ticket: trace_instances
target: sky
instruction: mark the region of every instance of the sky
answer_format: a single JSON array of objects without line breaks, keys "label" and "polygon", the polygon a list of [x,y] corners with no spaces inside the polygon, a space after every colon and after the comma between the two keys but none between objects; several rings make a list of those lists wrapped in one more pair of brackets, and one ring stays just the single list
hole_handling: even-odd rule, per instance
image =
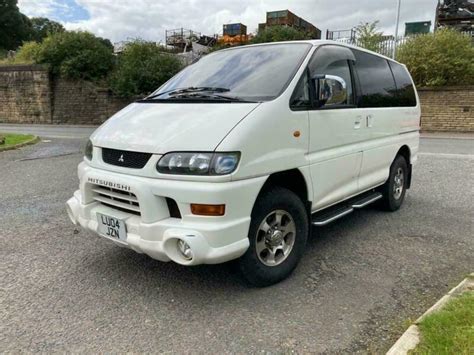
[{"label": "sky", "polygon": [[[288,9],[297,15],[312,23],[323,31],[323,39],[327,30],[349,29],[363,22],[380,21],[379,28],[386,34],[393,34],[395,30],[397,0],[246,0],[233,1],[213,0],[39,0],[19,0],[20,11],[30,17],[43,16],[62,23],[69,30],[86,30],[115,42],[137,38],[158,42],[164,42],[166,29],[187,28],[207,35],[222,34],[222,24],[240,22],[247,25],[249,32],[255,32],[260,22],[265,22],[266,12],[271,11]],[[434,21],[437,0],[402,0],[399,34],[404,34],[404,22],[423,21]]]}]

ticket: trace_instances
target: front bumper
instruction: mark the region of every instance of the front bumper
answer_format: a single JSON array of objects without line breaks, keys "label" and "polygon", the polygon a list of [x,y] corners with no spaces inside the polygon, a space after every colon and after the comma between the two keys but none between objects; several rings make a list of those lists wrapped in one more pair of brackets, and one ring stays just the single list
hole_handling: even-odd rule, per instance
[{"label": "front bumper", "polygon": [[[133,176],[96,169],[81,163],[79,169],[80,189],[75,192],[73,197],[67,201],[68,215],[73,223],[98,234],[98,225],[97,212],[126,221],[127,239],[123,241],[103,236],[120,246],[127,247],[161,261],[173,261],[185,265],[212,264],[220,263],[240,257],[248,249],[249,243],[247,236],[250,224],[250,215],[257,195],[267,178],[263,177],[230,182],[208,182],[174,181]],[[94,199],[94,185],[89,181],[103,181],[112,182],[117,186],[128,186],[139,202],[140,216],[102,203]],[[226,212],[224,216],[218,217],[196,216],[190,212],[190,203],[215,204],[226,204]],[[191,247],[193,258],[189,261],[180,254],[176,245],[180,239],[184,241]],[[166,198],[175,199],[179,208],[182,218],[172,218],[167,207]]]}]

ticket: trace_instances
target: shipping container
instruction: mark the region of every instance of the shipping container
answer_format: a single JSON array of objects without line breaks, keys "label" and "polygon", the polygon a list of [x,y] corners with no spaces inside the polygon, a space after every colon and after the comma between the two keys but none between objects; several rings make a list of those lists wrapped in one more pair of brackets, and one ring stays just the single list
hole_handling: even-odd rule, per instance
[{"label": "shipping container", "polygon": [[287,9],[282,11],[277,11],[267,12],[267,20],[266,24],[259,24],[259,30],[263,29],[267,26],[287,26],[295,28],[295,29],[309,33],[313,39],[321,39],[321,31],[316,27],[307,21],[299,17]]},{"label": "shipping container", "polygon": [[231,36],[246,35],[247,35],[247,27],[244,25],[240,23],[236,23],[232,24],[224,24],[223,27],[223,35]]},{"label": "shipping container", "polygon": [[422,34],[429,33],[431,28],[431,21],[423,21],[419,22],[409,22],[405,23],[405,36],[407,36],[417,34]]},{"label": "shipping container", "polygon": [[250,38],[248,35],[238,35],[232,36],[228,35],[224,35],[218,38],[218,42],[219,44],[228,46],[239,45],[248,43]]}]

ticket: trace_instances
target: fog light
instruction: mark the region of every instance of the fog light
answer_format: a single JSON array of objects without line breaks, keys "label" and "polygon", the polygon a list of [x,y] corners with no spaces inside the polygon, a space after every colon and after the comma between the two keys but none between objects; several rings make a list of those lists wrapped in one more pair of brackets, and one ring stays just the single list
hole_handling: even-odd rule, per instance
[{"label": "fog light", "polygon": [[180,252],[183,257],[187,260],[191,260],[193,257],[193,253],[190,247],[186,242],[182,240],[178,240],[177,244],[179,252]]}]

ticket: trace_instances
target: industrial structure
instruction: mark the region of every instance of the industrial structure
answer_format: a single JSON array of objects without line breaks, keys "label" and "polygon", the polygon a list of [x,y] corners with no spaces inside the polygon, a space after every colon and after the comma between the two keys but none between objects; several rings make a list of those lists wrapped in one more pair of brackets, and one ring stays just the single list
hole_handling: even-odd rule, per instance
[{"label": "industrial structure", "polygon": [[166,41],[166,45],[174,47],[182,51],[187,47],[190,47],[192,41],[197,41],[201,34],[202,33],[187,29],[181,28],[179,29],[166,30],[165,35]]},{"label": "industrial structure", "polygon": [[[207,36],[203,35],[199,32],[183,28],[168,30],[165,31],[166,45],[182,53],[193,52],[197,55],[207,52],[213,45],[218,44],[228,46],[240,45],[248,43],[253,36],[247,32],[247,26],[241,23],[232,23],[228,24],[224,24],[222,35]],[[267,27],[276,26],[284,26],[291,27],[308,34],[314,39],[321,39],[321,32],[317,27],[288,10],[281,11],[272,11],[266,13],[266,22],[259,24],[259,31]]]},{"label": "industrial structure", "polygon": [[474,2],[467,0],[445,0],[443,1],[438,1],[436,12],[436,17],[435,28],[451,27],[463,32],[467,32],[474,36]]},{"label": "industrial structure", "polygon": [[307,33],[314,39],[321,39],[321,30],[317,28],[317,27],[288,10],[284,10],[280,11],[272,11],[266,13],[266,23],[260,23],[258,29],[259,31],[263,30],[268,27],[275,26],[288,26]]},{"label": "industrial structure", "polygon": [[217,39],[214,35],[214,37],[203,35],[199,32],[187,29],[181,28],[179,29],[166,30],[165,35],[166,41],[166,45],[175,48],[179,52],[187,52],[193,50],[193,44],[198,47],[202,50],[201,46],[210,47],[216,44]]}]

